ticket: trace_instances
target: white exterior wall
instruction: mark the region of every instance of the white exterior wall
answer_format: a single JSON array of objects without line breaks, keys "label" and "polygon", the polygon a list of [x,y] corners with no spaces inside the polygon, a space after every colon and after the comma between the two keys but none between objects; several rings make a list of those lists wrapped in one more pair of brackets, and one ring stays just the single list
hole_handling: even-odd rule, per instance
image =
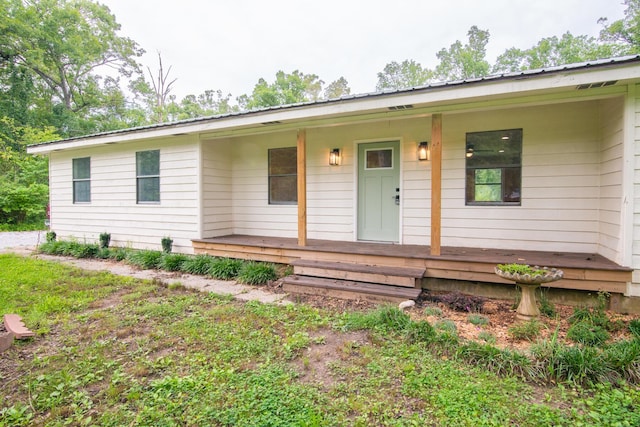
[{"label": "white exterior wall", "polygon": [[624,208],[623,197],[623,166],[624,144],[624,100],[618,98],[601,102],[602,143],[600,149],[600,204],[599,229],[600,235],[598,253],[620,264],[624,263],[623,256],[624,252],[621,228],[622,213]]},{"label": "white exterior wall", "polygon": [[[154,249],[161,249],[160,240],[165,236],[172,237],[174,252],[192,252],[191,239],[199,236],[199,219],[198,196],[199,152],[197,138],[193,136],[182,136],[141,143],[119,144],[50,153],[51,228],[60,238],[73,238],[89,242],[97,241],[100,233],[110,232],[112,245]],[[160,204],[136,204],[136,151],[160,149]],[[72,158],[90,157],[91,177],[91,203],[73,203],[72,178]]]},{"label": "white exterior wall", "polygon": [[202,237],[215,237],[233,234],[232,177],[232,161],[230,140],[216,140],[208,141],[204,140],[202,144],[202,200],[203,218]]},{"label": "white exterior wall", "polygon": [[630,119],[633,124],[633,131],[630,137],[632,140],[632,149],[628,150],[633,160],[632,161],[633,176],[632,201],[633,228],[632,235],[632,267],[634,268],[633,277],[633,282],[628,290],[628,294],[636,296],[640,296],[640,85],[636,85],[631,91],[632,98],[629,103],[631,109],[633,109],[633,115]]},{"label": "white exterior wall", "polygon": [[[451,246],[552,251],[594,252],[598,249],[599,235],[599,184],[600,168],[599,151],[601,130],[599,124],[599,104],[595,101],[443,116],[442,246]],[[521,206],[465,206],[465,133],[497,130],[523,128],[522,165],[522,191]]]}]

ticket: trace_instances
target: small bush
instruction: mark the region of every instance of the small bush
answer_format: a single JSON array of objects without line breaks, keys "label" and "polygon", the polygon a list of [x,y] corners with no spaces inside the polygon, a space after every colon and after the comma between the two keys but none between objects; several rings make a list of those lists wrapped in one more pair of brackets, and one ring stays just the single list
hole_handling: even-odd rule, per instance
[{"label": "small bush", "polygon": [[99,234],[100,249],[101,248],[108,248],[110,243],[111,238],[111,234],[106,232]]},{"label": "small bush", "polygon": [[437,307],[426,307],[424,310],[424,314],[428,316],[431,316],[442,317],[443,313],[441,309]]},{"label": "small bush", "polygon": [[145,269],[154,269],[159,268],[162,256],[162,252],[153,250],[140,250],[136,251],[133,251],[127,255],[127,262],[131,264],[139,267]]},{"label": "small bush", "polygon": [[498,341],[494,335],[487,331],[481,331],[478,335],[478,339],[485,342],[489,344],[494,344]]},{"label": "small bush", "polygon": [[434,328],[439,331],[449,333],[457,334],[457,327],[454,321],[448,319],[444,319],[439,321],[434,324]]},{"label": "small bush", "polygon": [[579,322],[572,324],[567,333],[567,338],[575,342],[591,346],[600,346],[609,339],[609,333],[601,326],[594,324],[587,320],[584,320]]},{"label": "small bush", "polygon": [[83,244],[77,243],[79,244],[74,245],[71,251],[71,256],[78,258],[95,258],[98,253],[100,249],[99,244]]},{"label": "small bush", "polygon": [[184,272],[192,274],[203,275],[208,274],[214,258],[209,255],[205,254],[198,254],[198,255],[191,257],[184,261],[182,268]]},{"label": "small bush", "polygon": [[489,320],[487,317],[477,314],[470,314],[467,318],[468,322],[472,324],[478,326],[485,326],[489,324]]},{"label": "small bush", "polygon": [[166,236],[161,239],[162,252],[166,253],[171,253],[172,249],[173,240],[170,237]]},{"label": "small bush", "polygon": [[160,263],[159,267],[164,270],[169,271],[181,271],[184,263],[189,257],[185,254],[163,253]]},{"label": "small bush", "polygon": [[129,250],[125,248],[111,248],[109,249],[108,250],[108,258],[115,261],[122,261],[127,259],[129,255]]},{"label": "small bush", "polygon": [[548,299],[547,292],[540,290],[537,300],[540,312],[544,316],[548,318],[554,318],[557,314],[554,304]]},{"label": "small bush", "polygon": [[623,341],[617,342],[606,347],[604,353],[604,358],[607,364],[610,368],[621,376],[621,378],[630,383],[635,384],[640,383],[640,340],[632,340],[630,341]]},{"label": "small bush", "polygon": [[640,319],[634,319],[632,320],[631,320],[628,327],[630,331],[636,339],[640,339]]},{"label": "small bush", "polygon": [[52,231],[50,231],[46,233],[46,243],[55,242],[57,237],[56,232]]},{"label": "small bush", "polygon": [[238,280],[242,283],[253,285],[262,285],[268,283],[269,281],[277,279],[277,274],[274,264],[253,262],[247,262],[249,263],[244,263],[242,268],[238,274]]},{"label": "small bush", "polygon": [[217,279],[224,280],[230,280],[238,277],[240,271],[243,265],[243,261],[238,259],[224,258],[216,258],[211,264],[208,274]]},{"label": "small bush", "polygon": [[515,324],[508,329],[508,334],[513,338],[517,340],[527,340],[531,341],[540,334],[542,324],[537,320],[533,319],[528,321]]},{"label": "small bush", "polygon": [[486,368],[499,375],[505,375],[516,376],[527,379],[534,376],[534,369],[531,360],[523,354],[516,351],[506,350],[501,350],[489,344],[482,344],[471,342],[458,348],[456,353],[456,357],[476,365]]},{"label": "small bush", "polygon": [[[341,322],[343,330],[357,330],[368,329],[386,331],[392,330],[395,331],[402,331],[408,328],[411,323],[410,317],[396,306],[386,305],[365,313],[359,312],[347,312]],[[428,328],[422,325],[417,328]]]},{"label": "small bush", "polygon": [[406,338],[408,342],[413,343],[420,342],[425,343],[429,343],[433,341],[436,337],[436,333],[434,327],[426,321],[422,320],[423,321],[410,322],[406,328]]}]

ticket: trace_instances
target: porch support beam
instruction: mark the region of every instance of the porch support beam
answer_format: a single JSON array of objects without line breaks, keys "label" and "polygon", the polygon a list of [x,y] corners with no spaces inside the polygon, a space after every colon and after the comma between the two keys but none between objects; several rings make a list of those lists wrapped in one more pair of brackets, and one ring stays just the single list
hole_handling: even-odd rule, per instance
[{"label": "porch support beam", "polygon": [[441,201],[442,193],[441,189],[442,171],[442,113],[432,114],[431,145],[431,216],[431,237],[430,252],[432,256],[439,256],[441,253]]},{"label": "porch support beam", "polygon": [[298,224],[298,246],[306,246],[307,242],[307,202],[306,179],[306,129],[299,129],[297,136],[297,188]]}]

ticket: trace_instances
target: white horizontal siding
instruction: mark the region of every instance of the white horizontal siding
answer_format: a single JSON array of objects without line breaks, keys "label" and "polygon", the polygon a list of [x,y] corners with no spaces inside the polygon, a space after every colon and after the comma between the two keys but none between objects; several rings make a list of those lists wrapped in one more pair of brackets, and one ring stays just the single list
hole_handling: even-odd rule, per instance
[{"label": "white horizontal siding", "polygon": [[[96,241],[101,232],[111,232],[111,243],[115,245],[159,249],[161,237],[168,236],[174,240],[174,251],[191,252],[191,239],[198,237],[198,147],[194,137],[185,136],[150,142],[108,146],[51,153],[50,160],[51,228],[62,238],[75,238],[87,241]],[[136,204],[136,151],[160,149],[160,204]],[[91,157],[91,203],[73,203],[72,182],[72,158]]]},{"label": "white horizontal siding", "polygon": [[202,141],[203,172],[202,183],[203,224],[202,237],[216,237],[233,233],[232,200],[232,165],[230,141],[225,140],[219,141]]}]

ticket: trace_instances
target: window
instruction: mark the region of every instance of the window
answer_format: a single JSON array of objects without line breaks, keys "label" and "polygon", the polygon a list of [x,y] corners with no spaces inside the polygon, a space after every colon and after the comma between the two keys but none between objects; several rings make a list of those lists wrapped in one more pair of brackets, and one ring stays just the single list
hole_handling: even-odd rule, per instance
[{"label": "window", "polygon": [[509,130],[467,133],[466,138],[466,205],[520,205],[521,199],[521,164],[522,142],[522,129],[513,129]]},{"label": "window", "polygon": [[268,168],[269,204],[297,204],[297,147],[288,147],[284,148],[271,149],[268,151],[269,163]]},{"label": "window", "polygon": [[87,203],[91,201],[90,169],[90,157],[72,159],[72,170],[73,192],[73,203]]},{"label": "window", "polygon": [[149,151],[136,152],[136,169],[137,191],[137,203],[156,203],[160,202],[160,175],[159,166],[160,150],[153,150]]}]

